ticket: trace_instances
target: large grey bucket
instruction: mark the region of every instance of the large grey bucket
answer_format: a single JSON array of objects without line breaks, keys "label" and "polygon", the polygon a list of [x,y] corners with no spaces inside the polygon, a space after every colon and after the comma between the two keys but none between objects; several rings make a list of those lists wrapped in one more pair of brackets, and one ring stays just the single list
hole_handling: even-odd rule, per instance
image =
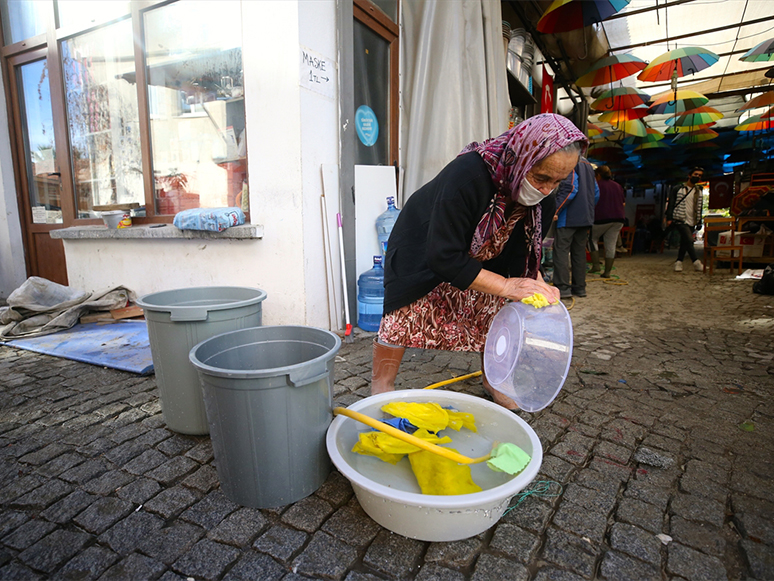
[{"label": "large grey bucket", "polygon": [[188,356],[192,347],[210,337],[229,331],[262,325],[262,302],[266,297],[266,292],[258,289],[242,287],[194,287],[183,289],[164,291],[143,296],[136,303],[144,309],[147,324],[151,351],[164,420],[169,429],[183,434],[204,435],[208,434],[208,425],[197,371],[191,364]]},{"label": "large grey bucket", "polygon": [[332,420],[332,394],[334,358],[341,345],[340,337],[326,330],[300,326],[264,326],[225,333],[203,341],[190,351],[190,360],[199,372],[217,471],[224,494],[235,503],[254,508],[271,508],[293,503],[313,493],[323,484],[332,469],[325,442],[327,429]]}]

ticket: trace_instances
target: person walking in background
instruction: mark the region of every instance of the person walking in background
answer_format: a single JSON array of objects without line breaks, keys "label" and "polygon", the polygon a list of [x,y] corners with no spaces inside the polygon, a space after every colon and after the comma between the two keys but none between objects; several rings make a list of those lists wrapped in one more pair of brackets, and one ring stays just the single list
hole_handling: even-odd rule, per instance
[{"label": "person walking in background", "polygon": [[680,237],[680,243],[677,260],[674,264],[674,271],[679,272],[683,270],[683,260],[687,251],[696,271],[703,271],[703,264],[697,257],[694,246],[693,232],[695,225],[700,224],[701,218],[702,203],[701,188],[697,185],[703,180],[703,168],[695,167],[689,173],[687,182],[673,187],[670,191],[666,209],[667,226],[676,228]]},{"label": "person walking in background", "polygon": [[595,175],[599,191],[599,200],[595,208],[594,223],[591,234],[591,267],[589,272],[595,273],[600,271],[598,240],[602,237],[604,242],[605,256],[605,268],[601,276],[609,279],[615,258],[617,240],[625,219],[625,195],[621,185],[612,180],[611,170],[606,164],[596,168]]},{"label": "person walking in background", "polygon": [[558,187],[557,194],[556,234],[554,241],[554,274],[553,283],[559,290],[561,299],[586,296],[586,245],[590,228],[594,222],[595,206],[599,198],[599,189],[595,180],[593,167],[585,158],[581,157],[573,171]]}]

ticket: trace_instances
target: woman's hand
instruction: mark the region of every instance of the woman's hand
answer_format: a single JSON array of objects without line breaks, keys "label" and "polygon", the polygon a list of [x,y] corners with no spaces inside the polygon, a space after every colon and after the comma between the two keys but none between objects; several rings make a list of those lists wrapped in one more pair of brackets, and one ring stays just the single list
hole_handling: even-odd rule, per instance
[{"label": "woman's hand", "polygon": [[505,287],[502,294],[500,295],[515,301],[531,296],[536,293],[540,293],[552,304],[560,301],[560,292],[558,288],[551,286],[540,280],[536,280],[528,278],[509,278],[505,280]]},{"label": "woman's hand", "polygon": [[515,301],[531,296],[536,293],[542,293],[551,304],[559,301],[560,297],[559,289],[549,285],[542,281],[528,278],[505,278],[498,274],[482,269],[469,288],[482,292],[499,296]]}]

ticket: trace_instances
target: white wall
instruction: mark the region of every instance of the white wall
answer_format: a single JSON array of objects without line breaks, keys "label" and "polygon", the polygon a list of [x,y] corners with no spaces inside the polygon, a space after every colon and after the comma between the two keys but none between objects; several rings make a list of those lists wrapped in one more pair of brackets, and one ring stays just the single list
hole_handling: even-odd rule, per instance
[{"label": "white wall", "polygon": [[17,198],[10,138],[4,86],[2,76],[0,76],[0,188],[3,192],[0,196],[0,298],[5,299],[17,288],[27,279],[21,228]]},{"label": "white wall", "polygon": [[98,290],[116,285],[127,286],[141,296],[150,292],[195,286],[229,285],[258,287],[268,293],[262,307],[264,324],[298,324],[329,328],[327,290],[320,204],[321,184],[321,164],[338,162],[338,97],[329,98],[299,86],[301,45],[336,61],[336,0],[266,0],[242,2],[244,75],[251,221],[264,227],[262,240],[65,240],[70,285],[85,290]]}]

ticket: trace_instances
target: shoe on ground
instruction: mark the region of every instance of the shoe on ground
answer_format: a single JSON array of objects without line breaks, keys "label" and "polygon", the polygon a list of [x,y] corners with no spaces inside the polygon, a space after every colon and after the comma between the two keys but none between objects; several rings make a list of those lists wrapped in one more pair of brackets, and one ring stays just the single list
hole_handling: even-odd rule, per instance
[{"label": "shoe on ground", "polygon": [[697,271],[703,271],[704,267],[701,261],[701,260],[698,259],[693,262],[694,269]]},{"label": "shoe on ground", "polygon": [[573,295],[577,297],[583,298],[587,296],[587,294],[585,290],[579,290],[577,291],[573,291],[572,294]]},{"label": "shoe on ground", "polygon": [[682,272],[683,270],[683,265],[682,261],[676,261],[674,264],[674,271],[677,272]]},{"label": "shoe on ground", "polygon": [[572,299],[572,293],[569,291],[562,291],[560,294],[560,298],[563,299],[568,299],[566,300]]}]

